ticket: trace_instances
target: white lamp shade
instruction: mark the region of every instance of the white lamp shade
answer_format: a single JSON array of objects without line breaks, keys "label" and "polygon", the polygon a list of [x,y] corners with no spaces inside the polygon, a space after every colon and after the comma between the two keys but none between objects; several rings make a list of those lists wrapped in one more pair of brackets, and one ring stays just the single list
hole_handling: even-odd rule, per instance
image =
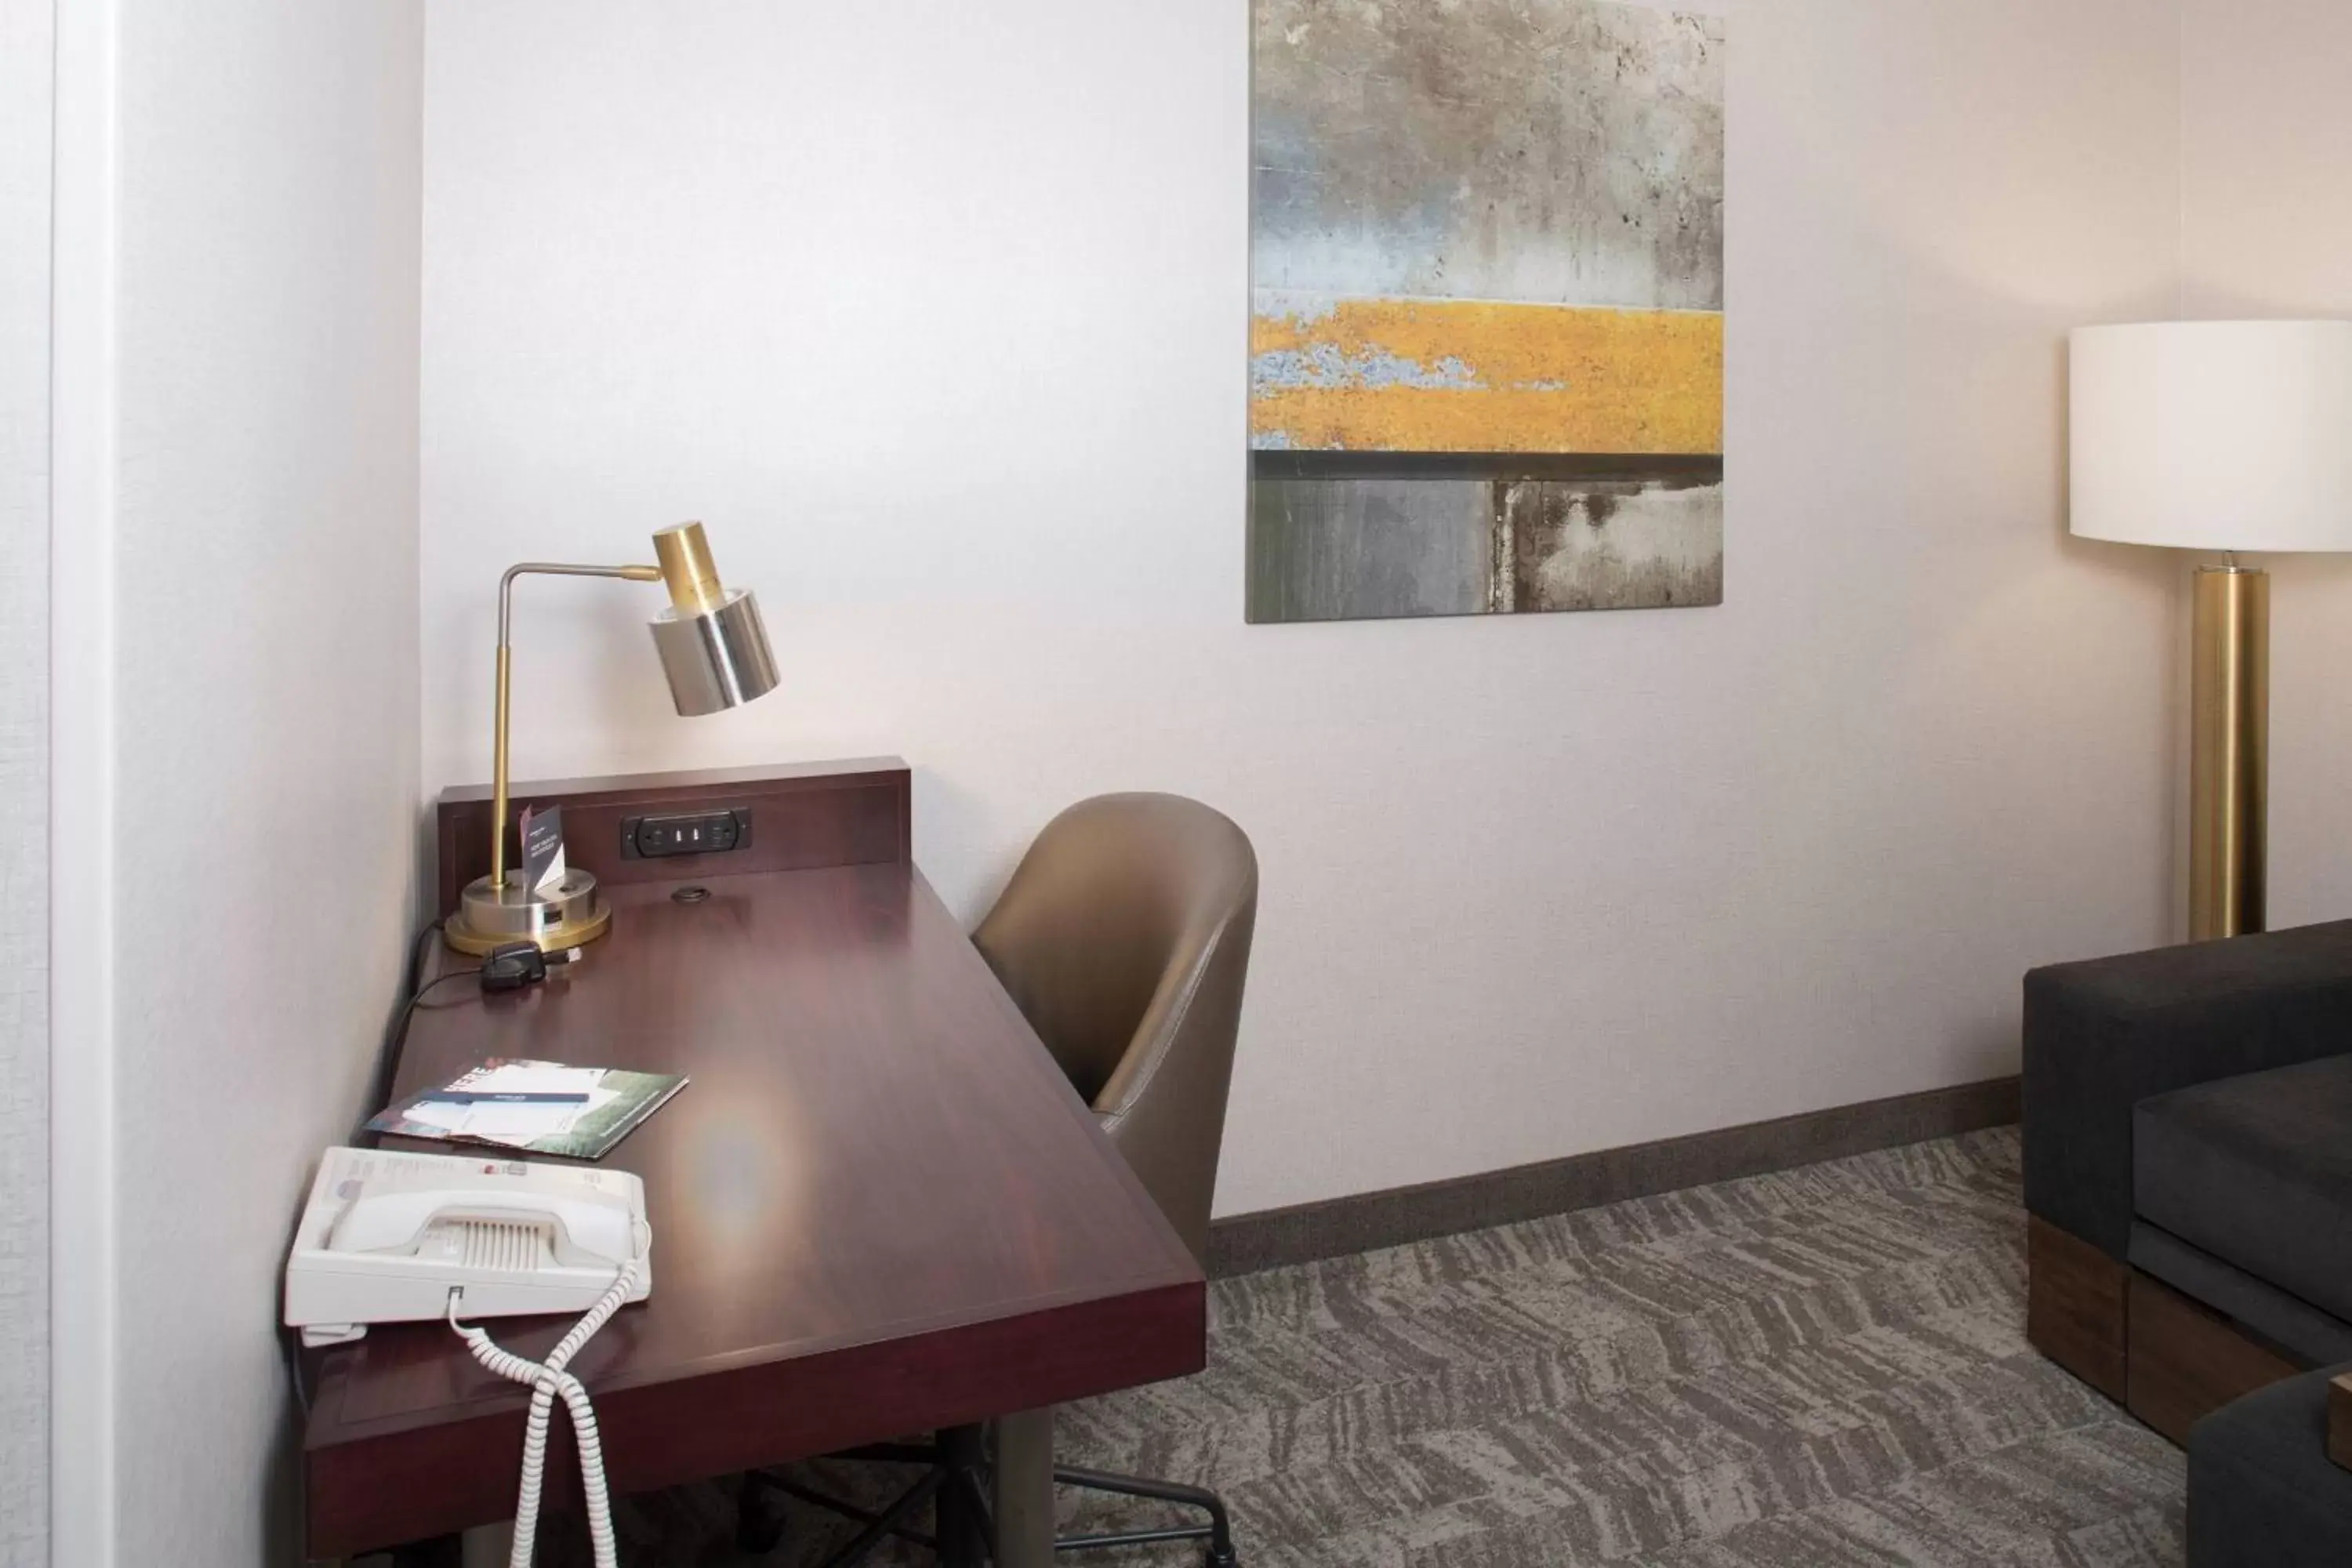
[{"label": "white lamp shade", "polygon": [[2075,535],[2118,542],[2210,550],[2286,552],[2352,550],[2352,321],[2161,322],[2080,328],[2070,334],[2070,528]]}]

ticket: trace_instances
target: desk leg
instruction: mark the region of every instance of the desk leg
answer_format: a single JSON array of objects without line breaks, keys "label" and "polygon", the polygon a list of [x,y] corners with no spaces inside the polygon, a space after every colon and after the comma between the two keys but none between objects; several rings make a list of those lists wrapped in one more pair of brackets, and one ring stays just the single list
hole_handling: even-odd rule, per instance
[{"label": "desk leg", "polygon": [[512,1547],[514,1529],[512,1521],[478,1527],[466,1531],[462,1535],[461,1560],[463,1568],[502,1568],[509,1560]]},{"label": "desk leg", "polygon": [[949,1479],[937,1497],[935,1513],[939,1568],[982,1568],[988,1559],[987,1535],[975,1479],[985,1458],[982,1429],[976,1425],[943,1429],[939,1435],[940,1459],[949,1471]]},{"label": "desk leg", "polygon": [[998,1418],[996,1426],[992,1514],[997,1550],[996,1568],[1046,1568],[1055,1556],[1055,1512],[1053,1434],[1054,1410],[1050,1406]]}]

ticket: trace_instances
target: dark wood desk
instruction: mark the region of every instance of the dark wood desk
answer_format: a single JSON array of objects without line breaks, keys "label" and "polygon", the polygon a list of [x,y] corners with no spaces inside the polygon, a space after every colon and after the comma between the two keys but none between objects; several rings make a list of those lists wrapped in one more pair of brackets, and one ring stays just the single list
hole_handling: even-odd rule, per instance
[{"label": "dark wood desk", "polygon": [[[607,1159],[645,1177],[654,1237],[650,1300],[624,1310],[572,1364],[593,1394],[614,1491],[635,1492],[914,1432],[962,1425],[1199,1370],[1205,1357],[1205,1286],[1197,1267],[904,851],[905,772],[889,763],[696,784],[689,775],[632,782],[670,810],[699,798],[752,799],[760,858],[891,851],[887,858],[723,874],[730,857],[607,865],[583,825],[616,826],[629,802],[593,781],[529,796],[563,801],[575,859],[599,871],[614,908],[613,929],[572,972],[524,994],[487,1000],[461,982],[418,1010],[397,1071],[397,1093],[425,1088],[484,1057],[522,1057],[688,1072],[692,1083]],[[320,1356],[304,1447],[310,1552],[330,1557],[509,1518],[527,1394],[479,1369],[444,1325],[387,1325]],[[570,1321],[508,1319],[491,1325],[502,1343],[532,1358],[545,1353]],[[840,800],[825,777],[895,781],[896,806]],[[898,832],[836,832],[877,808],[899,813]],[[810,852],[792,827],[794,796],[807,796],[803,837],[835,848]],[[565,1441],[557,1494],[577,1496]],[[688,883],[709,888],[705,902],[671,900]]]}]

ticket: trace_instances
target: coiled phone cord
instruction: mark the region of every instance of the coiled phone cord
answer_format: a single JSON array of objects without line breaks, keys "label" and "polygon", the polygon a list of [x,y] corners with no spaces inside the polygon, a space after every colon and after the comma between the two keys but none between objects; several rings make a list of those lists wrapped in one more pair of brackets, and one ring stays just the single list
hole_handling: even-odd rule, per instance
[{"label": "coiled phone cord", "polygon": [[641,1239],[639,1255],[625,1265],[614,1281],[546,1357],[545,1363],[536,1363],[499,1348],[483,1329],[457,1321],[462,1288],[450,1289],[446,1319],[486,1370],[532,1388],[518,1497],[509,1568],[531,1568],[553,1399],[562,1395],[574,1428],[595,1568],[617,1568],[617,1554],[595,1417],[585,1387],[565,1369],[571,1360],[626,1300],[641,1271],[649,1240]]}]

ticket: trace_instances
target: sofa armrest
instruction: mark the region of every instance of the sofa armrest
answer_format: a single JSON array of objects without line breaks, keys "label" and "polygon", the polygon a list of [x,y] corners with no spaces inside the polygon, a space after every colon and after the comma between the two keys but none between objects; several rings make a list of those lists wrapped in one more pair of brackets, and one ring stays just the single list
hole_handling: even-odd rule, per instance
[{"label": "sofa armrest", "polygon": [[2352,1051],[2352,920],[2041,968],[2025,976],[2022,1052],[2024,1197],[2030,1212],[2123,1260],[2133,1214],[2131,1127],[2135,1102],[2168,1089]]}]

